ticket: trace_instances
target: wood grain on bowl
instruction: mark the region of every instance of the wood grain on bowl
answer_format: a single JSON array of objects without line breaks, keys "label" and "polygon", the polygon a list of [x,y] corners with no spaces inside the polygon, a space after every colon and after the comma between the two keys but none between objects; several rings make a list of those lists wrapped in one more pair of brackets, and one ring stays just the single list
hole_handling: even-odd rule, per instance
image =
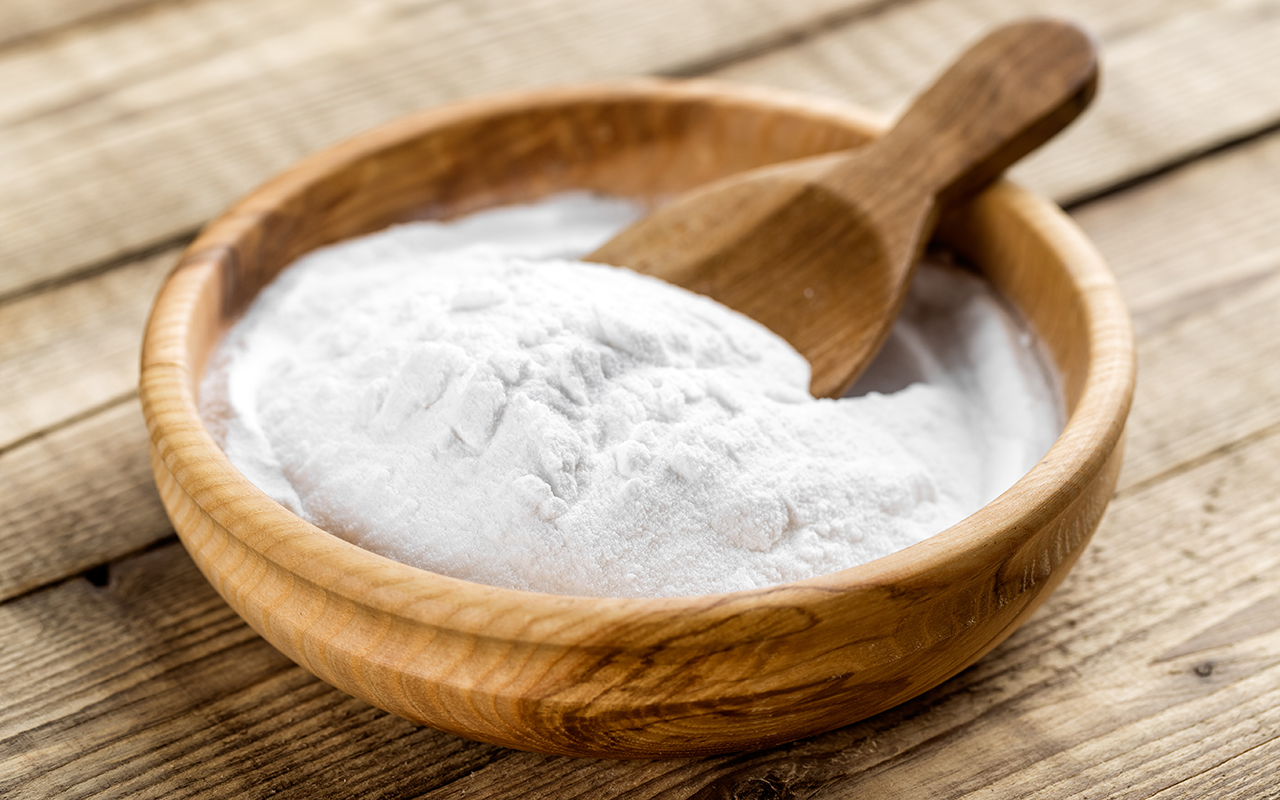
[{"label": "wood grain on bowl", "polygon": [[211,347],[259,289],[301,252],[415,217],[443,218],[573,188],[655,199],[749,167],[857,146],[878,132],[860,112],[793,96],[710,83],[639,81],[479,100],[411,116],[308,159],[234,205],[193,243],[159,294],[144,342],[141,398],[150,433],[153,468],[167,511],[196,564],[233,608],[281,651],[328,682],[398,715],[472,738],[536,751],[597,756],[689,755],[758,747],[838,727],[890,707],[954,675],[1008,635],[1061,581],[1095,529],[1116,482],[1135,366],[1128,318],[1108,270],[1074,226],[1051,203],[1001,182],[944,221],[941,238],[976,263],[1027,317],[1047,343],[1062,374],[1070,420],[1060,440],[1035,468],[999,499],[941,534],[887,558],[827,576],[760,590],[684,598],[608,599],[545,595],[484,586],[418,570],[364,551],[311,526],[270,500],[232,467],[198,419],[195,387]]},{"label": "wood grain on bowl", "polygon": [[1095,94],[1098,56],[1090,36],[1071,22],[1035,17],[1000,27],[965,52],[913,101],[894,126],[866,147],[771,166],[737,174],[687,193],[629,226],[586,258],[591,261],[626,266],[708,296],[757,320],[789,342],[812,366],[810,391],[817,397],[841,397],[881,349],[904,302],[915,269],[942,207],[966,200],[1077,117]]}]

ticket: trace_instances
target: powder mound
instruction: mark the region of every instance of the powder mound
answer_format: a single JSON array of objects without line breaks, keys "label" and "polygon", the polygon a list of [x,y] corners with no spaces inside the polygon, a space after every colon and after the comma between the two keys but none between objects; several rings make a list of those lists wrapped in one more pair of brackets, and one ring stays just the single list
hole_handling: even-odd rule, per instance
[{"label": "powder mound", "polygon": [[[518,245],[491,243],[503,234],[457,226],[406,226],[320,250],[302,259],[266,289],[216,353],[202,389],[202,413],[234,464],[279,502],[320,527],[367,549],[433,571],[500,586],[566,594],[620,596],[695,594],[764,586],[823,574],[887,555],[941,530],[986,502],[985,467],[970,409],[952,386],[916,383],[893,394],[831,401],[808,396],[809,366],[790,346],[754,321],[709,300],[623,269],[565,260],[557,250],[590,248],[565,232],[547,242],[531,231]],[[584,210],[596,233],[618,224],[596,202]]]}]

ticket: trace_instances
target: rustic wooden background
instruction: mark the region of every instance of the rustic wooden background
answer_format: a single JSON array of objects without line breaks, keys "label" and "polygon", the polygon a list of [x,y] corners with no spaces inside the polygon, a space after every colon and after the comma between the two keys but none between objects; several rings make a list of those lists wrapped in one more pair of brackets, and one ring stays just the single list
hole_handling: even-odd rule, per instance
[{"label": "rustic wooden background", "polygon": [[[188,797],[1069,798],[1280,798],[1280,158],[1280,0],[296,0],[0,0],[0,797]],[[1104,83],[1097,105],[1073,131],[1016,170],[1016,178],[1062,202],[1110,260],[1132,309],[1139,337],[1140,376],[1122,485],[1092,546],[1058,593],[1010,640],[965,673],[898,709],[849,728],[768,751],[712,758],[648,762],[591,761],[539,756],[473,743],[396,719],[314,680],[254,635],[207,586],[173,536],[153,489],[135,388],[140,330],[155,290],[180,247],[228,202],[303,155],[402,113],[481,92],[634,74],[716,77],[792,88],[854,101],[888,114],[979,32],[1007,18],[1044,11],[1070,14],[1091,26],[1104,46]]]}]

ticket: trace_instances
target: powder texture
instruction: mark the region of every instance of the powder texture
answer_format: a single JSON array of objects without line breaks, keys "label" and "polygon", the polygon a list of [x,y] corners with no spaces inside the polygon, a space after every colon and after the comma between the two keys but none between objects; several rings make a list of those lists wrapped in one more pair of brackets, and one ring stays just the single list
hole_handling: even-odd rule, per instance
[{"label": "powder texture", "polygon": [[303,518],[362,547],[425,569],[499,586],[567,594],[621,596],[698,594],[770,585],[818,575],[869,561],[923,540],[975,511],[1018,479],[1050,446],[1060,423],[1055,394],[1024,333],[980,280],[952,268],[924,268],[885,352],[863,382],[864,397],[817,401],[808,394],[809,366],[791,347],[759,324],[714,302],[628,270],[573,261],[639,212],[629,203],[569,194],[532,206],[494,210],[450,224],[416,223],[318,250],[299,260],[266,289],[217,350],[202,387],[202,415],[233,463],[255,484]]}]

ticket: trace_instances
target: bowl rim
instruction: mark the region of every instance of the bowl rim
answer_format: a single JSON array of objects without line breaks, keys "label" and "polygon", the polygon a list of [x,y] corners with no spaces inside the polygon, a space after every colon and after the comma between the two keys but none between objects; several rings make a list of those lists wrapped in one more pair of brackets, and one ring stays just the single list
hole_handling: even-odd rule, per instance
[{"label": "bowl rim", "polygon": [[[1006,208],[1059,253],[1080,293],[1090,356],[1081,394],[1058,439],[1041,460],[1009,489],[973,514],[921,542],[871,562],[795,582],[715,594],[656,597],[606,597],[552,594],[486,585],[405,565],[347,542],[294,515],[255,486],[233,466],[201,422],[195,393],[197,377],[183,343],[197,315],[196,300],[210,282],[223,283],[223,263],[234,255],[228,246],[281,200],[306,190],[326,170],[336,170],[436,128],[479,116],[598,99],[677,101],[708,100],[787,110],[877,135],[885,126],[875,115],[849,104],[791,92],[702,79],[676,81],[648,78],[503,93],[426,110],[383,124],[308,157],[258,187],[209,224],[184,253],[158,293],[145,331],[139,391],[154,453],[189,499],[243,544],[300,581],[378,613],[387,613],[431,628],[548,644],[581,645],[581,627],[605,628],[614,623],[679,614],[685,621],[702,614],[717,620],[746,606],[773,606],[832,602],[858,588],[883,591],[927,573],[945,572],[948,563],[998,545],[1012,548],[1070,507],[1120,443],[1133,392],[1136,364],[1131,323],[1115,280],[1094,247],[1060,207],[1004,179],[974,201]],[[446,597],[463,609],[440,619],[434,602]],[[493,611],[504,607],[520,611],[509,626]],[[471,604],[486,610],[473,618],[464,610]]]}]

